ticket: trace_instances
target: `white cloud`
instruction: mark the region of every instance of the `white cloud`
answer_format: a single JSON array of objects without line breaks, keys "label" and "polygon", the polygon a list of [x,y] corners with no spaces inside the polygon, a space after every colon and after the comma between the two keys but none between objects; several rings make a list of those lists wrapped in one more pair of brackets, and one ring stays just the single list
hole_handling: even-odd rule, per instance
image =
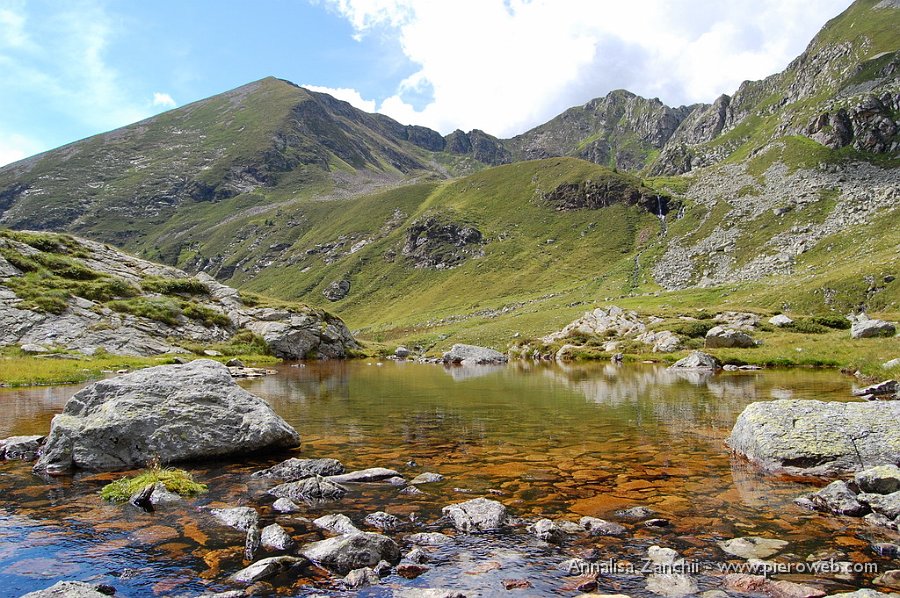
[{"label": "white cloud", "polygon": [[158,106],[168,108],[173,108],[177,106],[177,104],[170,94],[166,93],[158,92],[154,92],[152,102],[152,106]]},{"label": "white cloud", "polygon": [[46,149],[37,141],[19,134],[8,134],[0,131],[0,167],[7,164],[14,162],[35,154]]},{"label": "white cloud", "polygon": [[303,85],[304,88],[313,91],[328,94],[340,100],[346,101],[355,107],[367,112],[371,113],[376,111],[376,104],[375,100],[365,100],[357,90],[349,88],[334,88],[311,85]]},{"label": "white cloud", "polygon": [[[813,4],[803,0],[631,0],[622,4],[592,0],[457,0],[451,3],[428,0],[326,0],[329,6],[353,26],[357,37],[378,34],[396,37],[405,55],[419,69],[378,105],[380,111],[406,123],[424,124],[445,133],[455,128],[481,128],[501,136],[512,136],[548,119],[567,108],[620,87],[676,105],[711,101],[721,93],[732,93],[743,80],[763,78],[781,69],[801,51],[826,20],[844,9],[851,0],[822,0]],[[410,100],[413,95],[420,99],[422,90],[431,92],[424,105]]]}]

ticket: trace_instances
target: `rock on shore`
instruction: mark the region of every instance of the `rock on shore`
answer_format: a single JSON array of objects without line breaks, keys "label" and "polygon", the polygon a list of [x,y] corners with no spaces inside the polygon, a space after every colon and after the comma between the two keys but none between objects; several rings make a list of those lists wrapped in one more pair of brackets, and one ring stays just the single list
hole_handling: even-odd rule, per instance
[{"label": "rock on shore", "polygon": [[76,468],[96,470],[125,469],[142,465],[154,457],[164,463],[226,456],[264,450],[289,448],[299,445],[300,435],[273,411],[265,401],[236,385],[225,366],[214,361],[202,359],[182,365],[158,366],[94,383],[75,394],[67,403],[62,413],[54,417],[49,436],[34,470],[52,474],[63,473]]},{"label": "rock on shore", "polygon": [[813,400],[777,400],[769,402],[756,402],[748,405],[738,418],[727,443],[733,450],[766,469],[800,475],[833,476],[854,472],[879,464],[900,462],[900,403],[892,402],[861,403],[825,402]]},{"label": "rock on shore", "polygon": [[460,344],[454,344],[450,350],[443,355],[443,362],[466,365],[476,364],[489,364],[506,363],[508,359],[506,355],[492,349],[472,345]]}]

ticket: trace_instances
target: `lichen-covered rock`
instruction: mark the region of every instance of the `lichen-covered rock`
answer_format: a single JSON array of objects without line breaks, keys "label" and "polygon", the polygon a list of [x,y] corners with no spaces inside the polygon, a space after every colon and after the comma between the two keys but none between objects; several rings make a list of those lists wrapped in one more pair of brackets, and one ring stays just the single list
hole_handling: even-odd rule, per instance
[{"label": "lichen-covered rock", "polygon": [[260,541],[261,546],[269,550],[275,550],[284,551],[289,550],[294,547],[295,542],[283,527],[276,523],[272,523],[261,530]]},{"label": "lichen-covered rock", "polygon": [[155,457],[164,463],[242,455],[257,451],[291,448],[300,444],[299,434],[272,410],[268,403],[235,384],[225,366],[217,362],[203,359],[180,365],[158,366],[96,382],[76,393],[66,404],[62,413],[54,417],[49,436],[34,470],[54,474],[63,473],[78,468],[95,470],[126,469],[142,465]]},{"label": "lichen-covered rock", "polygon": [[541,540],[550,543],[557,544],[562,543],[565,539],[565,533],[560,530],[552,520],[544,518],[539,520],[528,527],[528,531]]},{"label": "lichen-covered rock", "polygon": [[359,533],[360,531],[352,522],[350,518],[342,514],[328,514],[314,520],[313,524],[322,529],[338,534],[346,535],[347,534]]},{"label": "lichen-covered rock", "polygon": [[756,402],[747,406],[739,417],[727,441],[732,450],[768,470],[801,475],[834,476],[851,473],[880,464],[900,462],[900,402],[825,402],[813,400],[777,400],[769,402]]},{"label": "lichen-covered rock", "polygon": [[442,513],[450,519],[457,530],[467,533],[482,531],[497,531],[507,524],[507,508],[499,502],[484,498],[477,498],[467,501],[447,506],[442,509]]},{"label": "lichen-covered rock", "polygon": [[334,537],[304,546],[300,551],[303,556],[320,565],[334,572],[345,575],[356,569],[367,567],[374,567],[383,560],[394,565],[400,561],[401,555],[399,547],[394,541],[387,537],[379,534],[366,532]]}]

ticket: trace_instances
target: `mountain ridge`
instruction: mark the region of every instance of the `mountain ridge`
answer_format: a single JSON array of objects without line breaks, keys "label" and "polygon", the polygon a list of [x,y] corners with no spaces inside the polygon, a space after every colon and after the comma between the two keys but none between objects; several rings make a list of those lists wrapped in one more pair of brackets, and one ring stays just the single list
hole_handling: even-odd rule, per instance
[{"label": "mountain ridge", "polygon": [[[313,303],[324,299],[351,324],[376,335],[412,330],[469,329],[525,317],[531,330],[575,309],[569,305],[609,297],[741,286],[750,302],[771,309],[788,302],[813,312],[896,306],[898,290],[891,253],[898,189],[897,125],[900,121],[898,8],[876,9],[876,0],[859,0],[822,30],[784,72],[742,86],[710,103],[674,108],[620,89],[570,109],[546,123],[506,141],[480,131],[440,133],[360,111],[346,102],[270,77],[129,126],[0,169],[0,225],[16,228],[63,230],[120,246],[143,256],[266,294]],[[796,292],[789,302],[753,284],[779,276]],[[844,261],[863,260],[859,273],[834,260],[839,253]],[[870,236],[866,243],[851,243],[849,234]]]}]

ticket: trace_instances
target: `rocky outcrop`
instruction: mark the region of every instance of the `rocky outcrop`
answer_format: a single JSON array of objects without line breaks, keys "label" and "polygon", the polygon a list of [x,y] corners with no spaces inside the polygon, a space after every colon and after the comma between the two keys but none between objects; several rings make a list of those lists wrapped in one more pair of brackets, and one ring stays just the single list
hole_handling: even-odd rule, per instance
[{"label": "rocky outcrop", "polygon": [[326,299],[333,302],[338,301],[344,298],[349,294],[351,286],[350,282],[346,280],[337,280],[330,283],[323,292]]},{"label": "rocky outcrop", "polygon": [[879,97],[871,94],[864,95],[846,107],[824,112],[811,120],[804,131],[807,136],[835,150],[852,144],[855,149],[875,153],[886,153],[895,151],[900,141],[898,134],[899,128],[893,117],[900,108],[900,93],[896,94],[886,92]]},{"label": "rocky outcrop", "polygon": [[727,441],[732,450],[768,470],[800,475],[831,476],[857,471],[879,464],[900,462],[900,402],[857,403],[827,402],[811,400],[777,400],[752,403],[741,413]]},{"label": "rocky outcrop", "polygon": [[542,199],[559,211],[570,211],[582,209],[598,209],[617,204],[637,206],[643,210],[658,216],[664,216],[680,204],[666,195],[653,192],[640,184],[639,180],[623,176],[618,176],[595,181],[588,180],[577,183],[562,183],[553,190],[543,194]]},{"label": "rocky outcrop", "polygon": [[475,129],[467,133],[457,129],[445,137],[444,149],[452,154],[470,155],[476,160],[485,164],[494,165],[506,164],[512,161],[511,155],[502,141],[480,130]]},{"label": "rocky outcrop", "polygon": [[454,344],[449,351],[445,352],[442,358],[443,362],[449,364],[471,365],[507,363],[507,356],[493,349],[464,344]]},{"label": "rocky outcrop", "polygon": [[613,306],[606,309],[600,308],[587,312],[580,318],[572,322],[560,331],[543,338],[542,340],[548,343],[569,338],[576,335],[601,336],[612,336],[624,337],[637,335],[646,331],[646,325],[635,311],[625,311],[618,307]]},{"label": "rocky outcrop", "polygon": [[133,468],[157,457],[163,463],[224,457],[258,451],[289,448],[299,445],[300,438],[296,431],[277,415],[265,401],[237,386],[225,366],[210,360],[197,360],[183,365],[158,366],[94,383],[75,394],[67,403],[62,413],[54,417],[49,436],[34,470],[53,474],[64,473],[76,468],[96,470]]},{"label": "rocky outcrop", "polygon": [[61,278],[68,276],[92,281],[92,285],[67,284],[68,298],[48,311],[32,298],[27,301],[16,294],[23,272],[4,259],[0,264],[0,345],[26,345],[35,349],[60,348],[89,355],[102,351],[114,354],[141,356],[188,352],[180,343],[203,344],[223,343],[246,330],[262,336],[274,354],[287,359],[344,357],[358,346],[343,321],[325,312],[300,305],[278,308],[255,307],[245,304],[238,291],[204,274],[192,277],[183,271],[130,256],[102,244],[82,239],[46,233],[16,233],[32,245],[12,237],[0,237],[0,253],[25,262],[50,263],[51,273]]},{"label": "rocky outcrop", "polygon": [[451,221],[435,216],[428,216],[413,222],[407,230],[401,252],[409,261],[414,268],[428,268],[440,270],[449,269],[460,265],[469,258],[484,255],[481,247],[484,242],[482,233],[473,226]]}]

